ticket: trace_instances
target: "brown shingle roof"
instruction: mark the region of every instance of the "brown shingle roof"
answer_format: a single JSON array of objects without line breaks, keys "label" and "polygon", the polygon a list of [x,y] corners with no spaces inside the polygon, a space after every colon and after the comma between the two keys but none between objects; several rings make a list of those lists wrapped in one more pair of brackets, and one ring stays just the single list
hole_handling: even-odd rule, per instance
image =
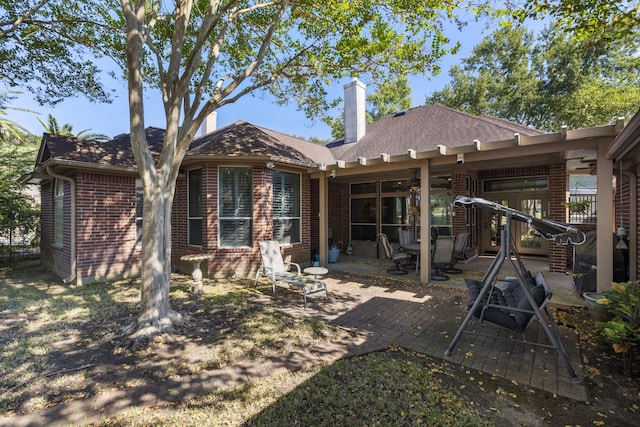
[{"label": "brown shingle roof", "polygon": [[[196,156],[210,156],[214,158],[239,156],[264,157],[306,166],[313,166],[317,163],[330,163],[334,162],[331,152],[325,147],[241,121],[239,121],[193,140],[185,158]],[[50,158],[61,160],[102,165],[108,165],[124,167],[135,167],[135,161],[131,147],[129,134],[122,134],[107,142],[100,142],[64,136],[45,134],[43,138],[44,144],[38,162],[42,162]],[[150,127],[145,129],[148,142],[153,154],[157,156],[161,152],[165,131],[157,128]]]},{"label": "brown shingle roof", "polygon": [[475,116],[437,104],[433,104],[412,108],[403,113],[388,115],[367,126],[366,133],[359,142],[348,144],[338,141],[328,145],[337,160],[356,161],[358,157],[377,158],[382,152],[393,155],[406,154],[408,149],[414,149],[419,152],[434,150],[440,145],[451,147],[471,145],[475,139],[482,141],[496,141],[512,138],[515,132],[526,137],[545,133],[540,131],[505,120],[489,116]]},{"label": "brown shingle roof", "polygon": [[217,130],[209,134],[196,138],[192,143],[186,156],[222,156],[226,157],[243,156],[262,156],[312,166],[318,163],[333,163],[334,161],[329,150],[325,147],[242,121],[238,121],[233,124]]}]

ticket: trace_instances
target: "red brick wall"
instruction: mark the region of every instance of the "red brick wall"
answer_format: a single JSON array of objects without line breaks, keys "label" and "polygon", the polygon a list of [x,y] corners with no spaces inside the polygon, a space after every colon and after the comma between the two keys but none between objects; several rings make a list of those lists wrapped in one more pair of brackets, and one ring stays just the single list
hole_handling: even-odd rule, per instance
[{"label": "red brick wall", "polygon": [[133,277],[139,275],[140,267],[140,248],[136,246],[135,203],[135,177],[98,174],[86,172],[82,172],[76,175],[77,237],[76,252],[78,283],[89,283],[93,281],[125,277]]},{"label": "red brick wall", "polygon": [[328,226],[332,231],[332,240],[337,246],[339,242],[343,242],[343,250],[345,250],[347,245],[350,240],[350,188],[348,183],[336,183],[330,178],[328,188]]},{"label": "red brick wall", "polygon": [[[478,210],[454,206],[453,211],[454,215],[452,223],[452,235],[456,236],[460,233],[465,232],[470,232],[470,241],[466,253],[469,258],[478,255],[478,248],[477,243],[479,239],[479,228],[475,226],[478,222]],[[460,195],[464,195],[473,197],[476,196],[475,189],[477,180],[471,175],[466,172],[455,172],[452,177],[452,199]]]},{"label": "red brick wall", "polygon": [[313,252],[318,253],[319,249],[319,227],[320,223],[319,218],[319,179],[314,179],[310,180],[309,193],[310,191],[309,207],[310,215],[309,219],[310,239],[311,256]]},{"label": "red brick wall", "polygon": [[[562,204],[566,199],[566,185],[567,181],[566,164],[563,163],[559,164],[549,165],[549,181],[548,202],[549,204],[547,218],[562,222],[566,222],[567,209]],[[551,272],[567,272],[570,257],[573,250],[571,245],[564,246],[560,246],[550,241],[549,246],[549,267]]]}]

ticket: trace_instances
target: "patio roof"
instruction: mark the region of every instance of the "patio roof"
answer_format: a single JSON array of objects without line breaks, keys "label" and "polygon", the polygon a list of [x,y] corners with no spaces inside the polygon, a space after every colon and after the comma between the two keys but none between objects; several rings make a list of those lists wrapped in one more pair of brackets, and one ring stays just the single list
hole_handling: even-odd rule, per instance
[{"label": "patio roof", "polygon": [[[392,169],[403,169],[419,160],[429,159],[432,173],[449,172],[464,164],[464,170],[475,170],[495,168],[497,159],[509,159],[509,166],[513,167],[535,163],[554,163],[559,160],[566,161],[568,172],[579,172],[584,173],[590,171],[596,163],[598,140],[605,137],[614,138],[624,128],[624,121],[620,118],[615,124],[604,126],[571,130],[564,128],[558,132],[548,133],[532,132],[528,134],[513,132],[507,137],[501,139],[487,140],[476,138],[449,145],[441,144],[421,150],[425,143],[415,140],[415,146],[411,146],[401,153],[394,153],[389,150],[366,156],[360,156],[354,159],[351,154],[344,152],[347,157],[340,157],[340,149],[331,149],[337,159],[334,164],[319,164],[316,171],[338,177],[370,172],[379,173]],[[366,136],[359,142],[354,144],[364,143]],[[389,148],[395,147],[392,143]]]}]

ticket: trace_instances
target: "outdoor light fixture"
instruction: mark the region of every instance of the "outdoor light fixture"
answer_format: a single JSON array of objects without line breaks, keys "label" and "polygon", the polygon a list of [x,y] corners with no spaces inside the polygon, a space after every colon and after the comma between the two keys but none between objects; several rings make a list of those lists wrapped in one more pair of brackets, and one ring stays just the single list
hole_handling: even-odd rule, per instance
[{"label": "outdoor light fixture", "polygon": [[336,171],[337,170],[333,169],[330,174],[331,179],[332,178],[335,178],[336,176]]}]

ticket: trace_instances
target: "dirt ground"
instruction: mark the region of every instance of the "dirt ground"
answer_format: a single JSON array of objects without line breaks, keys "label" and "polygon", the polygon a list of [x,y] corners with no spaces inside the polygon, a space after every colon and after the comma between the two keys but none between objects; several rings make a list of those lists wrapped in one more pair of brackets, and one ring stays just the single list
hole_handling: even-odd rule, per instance
[{"label": "dirt ground", "polygon": [[[435,371],[441,381],[465,397],[498,425],[610,426],[629,425],[640,425],[640,361],[637,354],[633,362],[634,371],[626,373],[622,359],[597,339],[593,324],[584,308],[574,307],[555,307],[554,311],[560,325],[578,331],[588,391],[588,402],[579,402],[538,391],[434,358],[429,358],[398,349],[388,349],[399,357],[408,357],[439,368]],[[51,351],[49,363],[59,374],[83,370],[82,377],[65,376],[67,384],[60,384],[52,375],[50,385],[56,392],[47,403],[48,407],[71,400],[87,398],[106,390],[136,387],[173,375],[183,375],[179,361],[186,361],[195,352],[204,351],[203,344],[215,342],[234,326],[234,316],[224,310],[203,312],[198,309],[196,300],[185,299],[173,304],[180,313],[192,313],[192,324],[197,326],[186,329],[178,336],[146,351],[132,352],[119,347],[117,337],[112,333],[136,314],[133,308],[124,309],[119,315],[102,322],[87,322],[78,324],[64,333]],[[17,412],[27,412],[42,408],[42,402],[34,395],[24,399]]]}]

